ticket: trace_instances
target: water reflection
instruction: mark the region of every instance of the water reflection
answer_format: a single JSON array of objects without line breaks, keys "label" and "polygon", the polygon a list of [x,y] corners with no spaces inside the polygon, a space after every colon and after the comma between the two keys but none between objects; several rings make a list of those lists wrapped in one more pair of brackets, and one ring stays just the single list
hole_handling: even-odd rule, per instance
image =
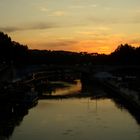
[{"label": "water reflection", "polygon": [[76,94],[76,93],[81,91],[81,84],[80,80],[76,80],[71,82],[57,81],[53,81],[48,83],[47,86],[47,90],[42,94],[46,94],[55,95],[53,96],[58,95],[63,95],[72,94]]},{"label": "water reflection", "polygon": [[[103,90],[103,87],[95,82],[96,83],[81,83],[80,80],[76,80],[75,82],[71,83],[61,82],[59,81],[50,83],[50,84],[47,89],[42,95],[43,95],[41,99],[57,99],[74,98],[85,98],[89,97],[91,101],[92,100],[96,100],[106,99],[110,99],[115,103],[116,107],[120,109],[121,110],[127,110],[134,118],[139,125],[140,123],[140,115],[139,110],[136,110],[131,107],[128,103],[123,100],[113,96],[110,94],[109,94]],[[50,93],[51,96],[48,96],[48,92]],[[51,93],[50,91],[51,88]],[[47,96],[45,96],[46,94]]]},{"label": "water reflection", "polygon": [[[6,103],[2,102],[1,104],[0,102],[0,140],[5,140],[9,139],[12,135],[14,131],[15,127],[20,126],[20,125],[23,120],[24,116],[28,115],[28,112],[29,106],[20,106],[18,103],[18,105],[11,103]],[[37,105],[35,104],[32,107]]]},{"label": "water reflection", "polygon": [[108,93],[104,91],[102,86],[95,83],[96,84],[89,85],[89,84],[87,85],[83,84],[82,87],[82,92],[87,92],[91,93],[91,99],[99,100],[100,99],[110,99],[115,103],[116,107],[123,111],[124,110],[128,111],[133,117],[136,121],[138,125],[139,124],[140,126],[140,114],[139,110],[136,110],[129,104],[124,100],[119,98],[116,96],[114,98],[113,94],[108,94]]},{"label": "water reflection", "polygon": [[139,110],[135,110],[132,106],[123,100],[118,98],[115,98],[110,96],[111,98],[114,102],[116,106],[117,107],[122,110],[127,110],[133,117],[136,121],[138,125],[139,124],[140,126],[140,114]]},{"label": "water reflection", "polygon": [[[53,120],[54,122],[59,120],[60,122],[65,120],[69,121],[70,120],[69,116],[63,116],[66,114],[71,114],[73,118],[73,113],[77,114],[76,119],[78,119],[80,127],[80,123],[84,123],[88,125],[92,128],[93,126],[91,127],[92,123],[97,125],[96,122],[93,122],[94,120],[99,121],[97,123],[101,124],[101,115],[99,118],[99,112],[104,117],[114,119],[119,116],[118,111],[114,112],[116,116],[112,115],[110,116],[105,113],[105,111],[110,114],[114,111],[112,110],[116,110],[112,105],[112,101],[115,103],[116,107],[123,111],[123,110],[127,110],[135,119],[138,125],[139,123],[140,125],[140,115],[138,111],[132,109],[128,104],[121,100],[113,97],[109,95],[103,90],[101,86],[96,84],[97,83],[85,84],[79,82],[81,81],[77,80],[76,79],[75,83],[55,82],[53,82],[49,85],[47,85],[47,88],[41,89],[39,96],[40,96],[40,99],[43,99],[42,102],[47,101],[45,100],[50,101],[50,97],[53,99],[51,103],[57,104],[53,107],[51,105],[49,109],[49,105],[48,103],[46,107],[46,102],[44,103],[45,105],[45,110],[47,110],[51,114],[47,113],[47,117],[51,118],[55,116],[55,120]],[[28,112],[30,108],[29,106],[23,106],[17,105],[14,103],[7,103],[6,101],[0,104],[0,140],[5,140],[10,139],[13,133],[15,134],[14,130],[17,126],[21,126],[22,124],[21,123],[26,115],[30,116],[33,120],[34,120],[34,115],[30,115],[30,112],[28,115]],[[79,119],[78,114],[79,114],[78,110],[82,110],[83,104],[86,101],[87,106],[87,110],[88,112],[85,111],[83,115],[84,116],[91,113],[92,115],[84,119],[79,115]],[[76,101],[72,100],[68,101],[68,103],[64,100],[61,101],[63,102],[57,102],[56,98],[58,100],[60,96],[63,100],[64,97],[71,98],[82,98],[80,101],[79,99]],[[35,108],[39,108],[37,112],[35,113],[38,117],[36,121],[40,119],[42,116],[43,112],[41,112],[42,109],[41,104]],[[62,135],[66,136],[73,133],[73,129],[68,129],[62,133],[64,134]],[[45,118],[41,120],[45,121],[41,124],[44,125],[47,120]],[[52,126],[50,125],[50,129],[54,130],[53,125],[55,128],[52,121]],[[57,105],[61,105],[59,109],[57,109]],[[61,114],[62,109],[63,110],[65,111]],[[37,133],[42,133],[41,130]],[[30,128],[29,124],[26,125]],[[103,126],[106,128],[109,126]],[[115,118],[110,118],[113,116]],[[86,99],[86,100],[82,100],[82,99]],[[107,122],[110,120],[106,120]],[[42,125],[41,128],[37,128],[42,129]],[[46,129],[49,131],[51,130]],[[102,109],[100,107],[101,105]],[[106,106],[106,108],[103,107]],[[65,125],[67,124],[62,124]]]},{"label": "water reflection", "polygon": [[87,83],[89,84],[82,83],[81,89],[81,93],[84,94],[85,94],[91,98],[92,99],[104,99],[109,98],[108,94],[105,92],[104,91],[101,86],[102,85],[100,85],[96,83]]}]

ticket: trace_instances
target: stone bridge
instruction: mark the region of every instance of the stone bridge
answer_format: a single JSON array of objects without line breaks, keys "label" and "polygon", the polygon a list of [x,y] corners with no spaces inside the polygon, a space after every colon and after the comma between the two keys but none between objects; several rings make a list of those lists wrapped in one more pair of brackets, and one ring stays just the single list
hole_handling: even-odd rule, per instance
[{"label": "stone bridge", "polygon": [[81,78],[81,76],[91,76],[98,72],[110,72],[115,71],[119,69],[129,69],[133,70],[134,69],[139,69],[140,71],[140,66],[134,65],[125,66],[125,65],[88,65],[85,64],[81,65],[76,65],[72,66],[66,65],[36,65],[28,66],[16,69],[13,65],[1,67],[0,72],[0,81],[12,81],[18,79],[18,80],[23,79],[37,78],[35,79],[40,78],[46,77],[47,78],[54,79],[55,81],[55,78],[61,79],[65,78],[70,79],[77,78]]}]

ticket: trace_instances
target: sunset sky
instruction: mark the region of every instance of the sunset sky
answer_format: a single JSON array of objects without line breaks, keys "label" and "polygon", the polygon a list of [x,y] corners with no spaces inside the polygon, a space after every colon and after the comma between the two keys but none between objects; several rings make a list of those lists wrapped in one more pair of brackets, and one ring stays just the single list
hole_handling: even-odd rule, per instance
[{"label": "sunset sky", "polygon": [[72,51],[76,51],[80,52],[82,51],[104,53],[109,53],[113,51],[119,44],[124,43],[128,43],[136,46],[140,46],[140,0],[0,0],[0,30],[6,33],[14,40],[21,43],[29,46],[29,48],[36,49],[62,50]]}]

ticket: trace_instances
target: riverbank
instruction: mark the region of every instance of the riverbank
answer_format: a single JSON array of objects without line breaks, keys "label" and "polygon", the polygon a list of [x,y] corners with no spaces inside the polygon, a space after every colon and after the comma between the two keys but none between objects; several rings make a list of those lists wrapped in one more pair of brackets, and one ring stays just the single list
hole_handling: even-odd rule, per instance
[{"label": "riverbank", "polygon": [[[133,90],[128,87],[123,86],[122,82],[123,84],[123,82],[117,80],[115,80],[119,78],[117,77],[112,76],[108,73],[106,77],[105,76],[103,77],[99,76],[101,77],[96,76],[92,77],[93,79],[93,81],[97,81],[97,83],[101,84],[104,89],[108,91],[108,93],[109,93],[124,100],[131,106],[135,109],[138,110],[140,110],[140,93],[138,91],[134,90]],[[98,73],[98,75],[102,75],[100,74]]]}]

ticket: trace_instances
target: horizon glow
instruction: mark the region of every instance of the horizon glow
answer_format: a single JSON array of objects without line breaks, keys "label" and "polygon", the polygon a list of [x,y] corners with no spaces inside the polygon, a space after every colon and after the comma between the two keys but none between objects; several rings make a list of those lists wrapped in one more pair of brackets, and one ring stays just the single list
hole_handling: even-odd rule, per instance
[{"label": "horizon glow", "polygon": [[23,44],[29,45],[27,46],[32,49],[37,49],[74,51],[79,52],[83,51],[91,53],[93,52],[109,54],[111,52],[115,50],[118,45],[127,43],[134,46],[140,46],[140,9],[139,11],[140,1],[138,0],[88,0],[26,0],[0,0],[0,10],[1,8],[0,16],[1,20],[0,25],[0,30],[9,35],[13,40]]}]

